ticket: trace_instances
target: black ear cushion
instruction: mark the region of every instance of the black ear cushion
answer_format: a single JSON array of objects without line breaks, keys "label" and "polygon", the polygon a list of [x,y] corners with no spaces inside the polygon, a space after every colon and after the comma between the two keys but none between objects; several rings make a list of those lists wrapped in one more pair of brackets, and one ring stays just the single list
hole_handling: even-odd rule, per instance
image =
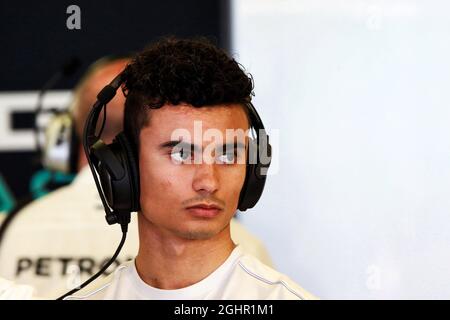
[{"label": "black ear cushion", "polygon": [[120,132],[116,137],[116,140],[119,142],[124,153],[124,161],[127,166],[129,174],[130,172],[131,197],[131,211],[138,211],[140,208],[140,196],[139,173],[138,162],[136,158],[135,153],[128,139],[124,133]]},{"label": "black ear cushion", "polygon": [[247,164],[246,167],[246,174],[243,186],[241,190],[238,205],[238,209],[241,211],[245,211],[248,209],[249,193],[252,191],[249,191],[249,182],[251,175],[253,165]]},{"label": "black ear cushion", "polygon": [[256,150],[256,144],[254,139],[249,139],[249,142],[247,151],[247,155],[246,174],[243,186],[241,190],[239,199],[238,208],[240,211],[244,211],[249,208],[253,207],[252,202],[252,194],[254,194],[254,187],[253,189],[254,181],[254,175],[255,165],[254,163],[256,160],[254,152],[251,156],[251,152]]},{"label": "black ear cushion", "polygon": [[[259,157],[251,156],[250,155],[252,148],[258,156],[260,151],[255,140],[251,139],[249,142],[249,146],[247,156],[246,175],[245,179],[240,195],[238,207],[239,211],[245,211],[250,208],[254,207],[260,198],[263,192],[266,180],[266,174],[261,174],[260,171],[264,168],[268,168],[271,163],[264,165],[260,162]],[[271,156],[271,148],[269,144],[269,156]]]}]

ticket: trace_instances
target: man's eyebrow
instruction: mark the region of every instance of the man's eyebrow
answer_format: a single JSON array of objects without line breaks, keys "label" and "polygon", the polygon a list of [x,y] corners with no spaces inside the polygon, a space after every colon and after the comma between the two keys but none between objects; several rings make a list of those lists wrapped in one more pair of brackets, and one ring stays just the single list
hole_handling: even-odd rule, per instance
[{"label": "man's eyebrow", "polygon": [[160,144],[159,147],[160,149],[171,148],[172,148],[182,142],[180,141],[171,140]]}]

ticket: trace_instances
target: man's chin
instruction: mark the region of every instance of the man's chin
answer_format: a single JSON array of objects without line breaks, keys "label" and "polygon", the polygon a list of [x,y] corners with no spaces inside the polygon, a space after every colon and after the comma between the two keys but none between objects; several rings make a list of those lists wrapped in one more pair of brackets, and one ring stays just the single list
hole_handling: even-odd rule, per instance
[{"label": "man's chin", "polygon": [[189,240],[207,240],[218,236],[227,228],[229,224],[225,225],[218,228],[217,227],[211,228],[213,227],[207,228],[197,228],[193,227],[185,229],[186,230],[177,230],[177,235],[182,238]]},{"label": "man's chin", "polygon": [[181,231],[177,232],[177,235],[181,238],[188,240],[207,240],[212,238],[217,235],[217,231],[207,230],[188,230],[186,231]]}]

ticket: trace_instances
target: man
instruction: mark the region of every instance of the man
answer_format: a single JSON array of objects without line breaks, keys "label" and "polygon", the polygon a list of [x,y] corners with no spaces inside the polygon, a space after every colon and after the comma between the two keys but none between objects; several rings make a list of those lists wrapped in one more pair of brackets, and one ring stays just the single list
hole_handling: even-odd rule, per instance
[{"label": "man", "polygon": [[[251,99],[253,82],[228,55],[205,40],[182,40],[170,37],[154,44],[134,58],[123,74],[124,90],[126,94],[124,132],[135,151],[139,168],[140,192],[140,210],[138,214],[139,244],[138,254],[135,260],[124,264],[107,278],[93,283],[66,299],[305,299],[313,297],[287,277],[267,266],[234,243],[230,233],[230,222],[235,213],[246,174],[246,151],[249,139],[228,141],[224,144],[203,136],[198,141],[196,132],[200,123],[203,130],[214,130],[224,137],[228,131],[247,131],[250,127],[246,105]],[[229,154],[224,146],[231,143],[234,147]],[[178,133],[183,133],[181,139],[177,139]]]},{"label": "man", "polygon": [[[25,207],[12,222],[6,233],[0,249],[0,277],[13,281],[17,284],[30,285],[35,288],[34,294],[42,298],[55,298],[81,283],[98,270],[110,257],[120,236],[117,229],[108,226],[105,221],[104,214],[81,144],[79,144],[78,161],[79,172],[75,179],[69,186],[61,188]],[[81,141],[84,124],[88,113],[94,102],[99,91],[126,67],[130,60],[121,58],[101,59],[92,65],[75,90],[73,105],[71,109],[78,141]],[[108,105],[107,117],[102,137],[105,142],[111,142],[114,136],[123,129],[124,96],[120,92]],[[232,226],[233,240],[243,244],[247,250],[270,263],[270,259],[262,243],[244,229],[245,228],[233,219]],[[135,220],[130,226],[128,239],[115,266],[136,256],[138,249],[138,232]]]}]

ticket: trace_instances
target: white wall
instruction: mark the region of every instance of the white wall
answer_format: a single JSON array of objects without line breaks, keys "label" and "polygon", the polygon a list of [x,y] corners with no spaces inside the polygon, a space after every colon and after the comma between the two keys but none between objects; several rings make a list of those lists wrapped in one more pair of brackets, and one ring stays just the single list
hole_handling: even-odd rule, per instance
[{"label": "white wall", "polygon": [[353,0],[234,0],[232,8],[233,54],[255,78],[255,104],[268,128],[279,129],[280,141],[273,143],[280,153],[278,173],[269,176],[265,193],[256,208],[241,216],[243,222],[264,240],[279,270],[289,275],[301,285],[321,298],[450,298],[450,1],[390,0],[383,1]]}]

